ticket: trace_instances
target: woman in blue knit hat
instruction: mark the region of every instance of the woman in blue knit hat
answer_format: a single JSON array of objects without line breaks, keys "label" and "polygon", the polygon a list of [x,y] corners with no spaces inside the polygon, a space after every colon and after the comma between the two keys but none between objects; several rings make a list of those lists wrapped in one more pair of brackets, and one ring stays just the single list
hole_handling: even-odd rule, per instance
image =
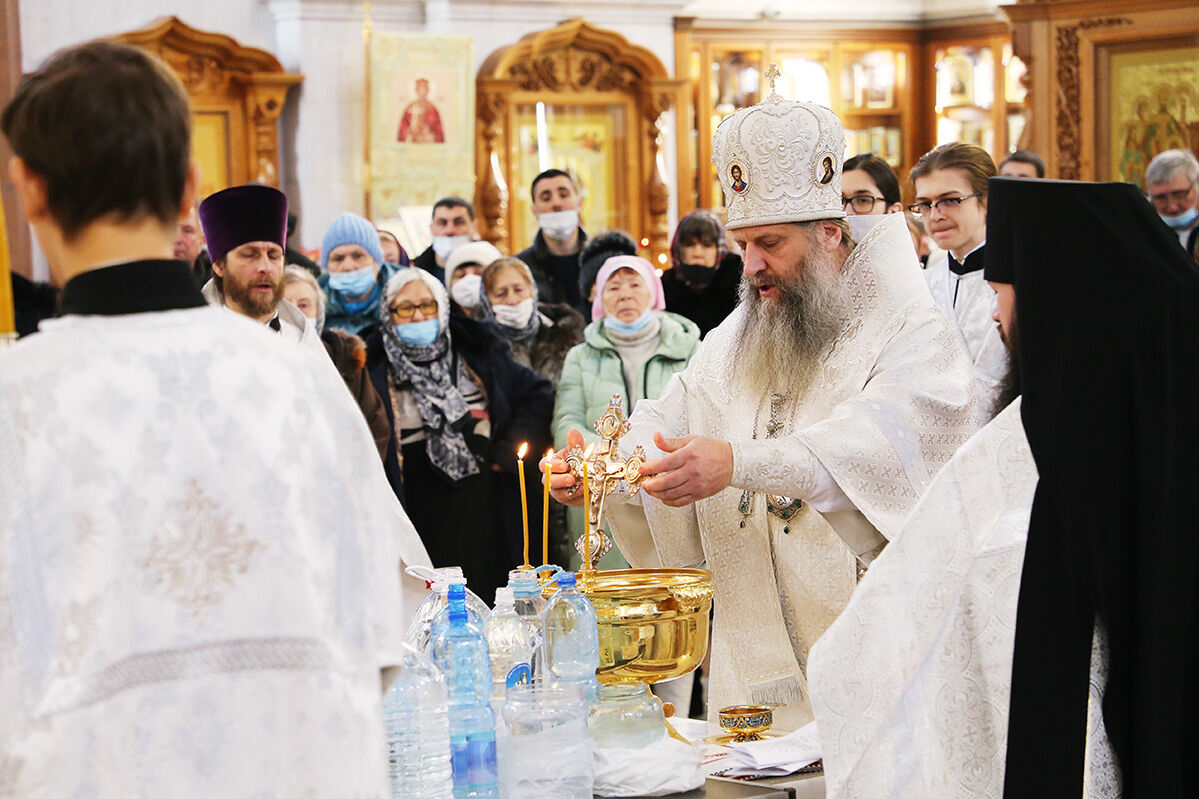
[{"label": "woman in blue knit hat", "polygon": [[386,262],[380,245],[378,233],[370,222],[357,214],[346,212],[337,217],[326,232],[322,241],[321,256],[322,273],[318,281],[328,297],[325,326],[355,334],[377,322],[386,284],[400,267]]}]

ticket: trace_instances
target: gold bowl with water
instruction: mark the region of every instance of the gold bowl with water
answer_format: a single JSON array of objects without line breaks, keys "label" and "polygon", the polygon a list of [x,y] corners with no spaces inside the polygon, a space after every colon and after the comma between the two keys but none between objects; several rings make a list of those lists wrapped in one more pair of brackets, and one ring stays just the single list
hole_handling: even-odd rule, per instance
[{"label": "gold bowl with water", "polygon": [[[709,617],[714,591],[710,572],[698,569],[629,569],[579,572],[579,588],[590,599],[597,613],[600,660],[597,677],[603,684],[632,680],[654,683],[679,677],[693,671],[705,657],[709,635]],[[547,598],[557,588],[552,581],[544,589]]]}]

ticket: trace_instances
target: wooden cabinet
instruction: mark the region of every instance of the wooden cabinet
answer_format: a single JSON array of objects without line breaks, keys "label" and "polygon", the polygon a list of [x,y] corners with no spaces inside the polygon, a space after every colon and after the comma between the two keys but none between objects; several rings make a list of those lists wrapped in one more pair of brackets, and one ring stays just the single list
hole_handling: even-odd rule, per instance
[{"label": "wooden cabinet", "polygon": [[866,152],[878,153],[902,174],[922,153],[922,126],[915,101],[916,71],[921,60],[918,30],[851,31],[778,26],[710,27],[688,17],[675,20],[676,74],[690,80],[690,104],[679,111],[677,133],[680,216],[698,207],[721,209],[725,203],[711,159],[711,138],[722,120],[740,108],[753,105],[769,94],[770,87],[763,75],[772,62],[782,72],[774,87],[783,98],[813,101],[833,109],[844,123],[848,156]]}]

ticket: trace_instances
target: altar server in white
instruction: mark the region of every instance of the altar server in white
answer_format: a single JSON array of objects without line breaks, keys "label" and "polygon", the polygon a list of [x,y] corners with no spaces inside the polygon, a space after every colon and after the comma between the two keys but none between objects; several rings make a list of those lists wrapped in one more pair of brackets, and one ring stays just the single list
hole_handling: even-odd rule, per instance
[{"label": "altar server in white", "polygon": [[930,257],[924,275],[934,299],[950,321],[960,344],[974,365],[980,423],[985,423],[999,408],[994,407],[996,393],[1005,368],[1006,352],[990,316],[996,296],[982,275],[986,244],[987,181],[997,173],[989,153],[975,145],[956,142],[942,145],[925,154],[910,173],[916,200],[908,209],[922,219],[941,250]]},{"label": "altar server in white", "polygon": [[190,115],[186,93],[169,66],[138,48],[95,41],[60,52],[22,80],[0,123],[14,153],[9,172],[62,295],[62,315],[0,355],[0,795],[118,797],[385,796],[387,786],[381,708],[384,671],[398,662],[407,606],[399,571],[406,564],[429,564],[420,542],[391,491],[363,418],[334,369],[313,367],[310,353],[260,323],[206,304],[184,262],[170,260],[175,227],[193,205],[198,173],[190,160]]},{"label": "altar server in white", "polygon": [[[808,666],[813,706],[821,738],[827,793],[831,799],[858,797],[909,797],[923,799],[1003,796],[1008,715],[1019,587],[1038,472],[1020,416],[1019,347],[1011,260],[988,259],[985,276],[997,296],[993,321],[1011,355],[998,397],[1002,412],[959,450],[933,482],[882,556],[875,561],[847,607],[814,646]],[[1102,725],[1101,700],[1106,678],[1106,638],[1098,632],[1093,640],[1086,787],[1090,799],[1119,796],[1119,771]],[[1006,181],[991,181],[998,196]]]},{"label": "altar server in white", "polygon": [[[928,293],[902,215],[887,217],[855,246],[844,219],[840,181],[845,138],[839,120],[827,108],[771,97],[724,120],[714,138],[714,158],[728,201],[728,224],[745,256],[741,303],[728,319],[706,337],[686,370],[672,378],[659,400],[638,402],[621,448],[644,444],[652,461],[642,469],[649,498],[609,505],[616,542],[634,567],[706,565],[716,585],[709,714],[731,703],[774,703],[778,726],[791,729],[812,719],[805,674],[809,649],[850,599],[860,572],[881,550],[935,474],[977,427],[970,364]],[[564,490],[574,479],[562,473],[552,479],[558,497],[571,502]]]}]

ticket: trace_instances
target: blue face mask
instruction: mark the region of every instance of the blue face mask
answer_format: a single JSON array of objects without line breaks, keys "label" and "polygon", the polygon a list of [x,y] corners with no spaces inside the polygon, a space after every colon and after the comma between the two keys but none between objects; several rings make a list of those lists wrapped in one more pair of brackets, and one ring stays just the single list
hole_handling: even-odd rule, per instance
[{"label": "blue face mask", "polygon": [[1199,209],[1193,207],[1180,215],[1167,215],[1159,214],[1164,222],[1170,227],[1174,229],[1184,229],[1190,226],[1199,216]]},{"label": "blue face mask", "polygon": [[376,276],[375,269],[369,266],[358,270],[343,272],[330,272],[329,277],[329,287],[334,290],[346,296],[353,297],[368,293],[375,286]]},{"label": "blue face mask", "polygon": [[437,339],[440,328],[440,324],[438,318],[405,324],[398,324],[394,326],[395,333],[403,343],[412,346],[429,346]]},{"label": "blue face mask", "polygon": [[653,308],[646,310],[641,316],[631,323],[624,323],[614,316],[605,315],[604,320],[604,324],[606,328],[615,332],[628,335],[637,333],[643,330],[653,319]]}]

